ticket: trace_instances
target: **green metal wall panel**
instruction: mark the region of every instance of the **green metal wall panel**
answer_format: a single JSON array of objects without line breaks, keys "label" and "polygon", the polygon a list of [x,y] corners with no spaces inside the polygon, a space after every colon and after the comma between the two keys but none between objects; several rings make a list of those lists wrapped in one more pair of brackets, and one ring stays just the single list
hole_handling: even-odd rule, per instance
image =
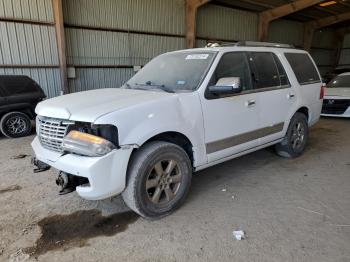
[{"label": "green metal wall panel", "polygon": [[258,17],[256,13],[233,9],[215,5],[208,4],[199,8],[197,16],[197,36],[205,38],[217,39],[230,40],[257,40],[257,29]]},{"label": "green metal wall panel", "polygon": [[[178,34],[185,34],[184,28],[185,22],[184,0],[124,0],[63,0],[64,16],[64,21],[69,24],[81,25],[129,30],[138,30],[152,32]],[[82,13],[82,6],[84,7]]]},{"label": "green metal wall panel", "polygon": [[39,21],[54,22],[51,0],[0,0],[0,17],[22,19]]},{"label": "green metal wall panel", "polygon": [[77,68],[76,71],[76,79],[69,79],[69,86],[71,92],[77,92],[94,89],[105,88],[119,88],[123,84],[129,79],[131,78],[134,73],[133,69],[111,68],[102,68],[104,69],[96,68]]},{"label": "green metal wall panel", "polygon": [[299,22],[281,19],[274,21],[270,23],[268,35],[268,41],[272,42],[285,43],[292,44],[296,46],[302,46],[303,40],[303,24]]}]

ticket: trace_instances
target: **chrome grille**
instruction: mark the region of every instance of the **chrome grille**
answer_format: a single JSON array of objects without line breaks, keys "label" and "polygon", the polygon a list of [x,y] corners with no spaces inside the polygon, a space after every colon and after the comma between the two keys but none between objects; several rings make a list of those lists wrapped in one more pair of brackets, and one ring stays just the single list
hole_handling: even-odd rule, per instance
[{"label": "chrome grille", "polygon": [[68,126],[72,124],[74,124],[74,122],[59,119],[39,117],[38,115],[37,122],[38,127],[37,130],[39,138],[39,139],[43,147],[47,149],[59,152],[62,152],[62,146],[61,148],[63,138],[67,134]]}]

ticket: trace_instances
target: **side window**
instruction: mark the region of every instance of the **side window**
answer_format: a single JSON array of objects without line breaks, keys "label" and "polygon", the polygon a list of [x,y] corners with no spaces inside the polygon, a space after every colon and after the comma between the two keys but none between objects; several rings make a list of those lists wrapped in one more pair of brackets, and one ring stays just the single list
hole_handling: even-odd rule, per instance
[{"label": "side window", "polygon": [[320,82],[320,79],[317,70],[311,60],[309,56],[305,53],[285,53],[285,57],[286,57],[293,70],[296,77],[300,85],[304,85],[314,83]]},{"label": "side window", "polygon": [[280,82],[279,75],[276,64],[273,57],[273,54],[268,52],[250,52],[249,55],[249,61],[251,65],[253,73],[253,78],[255,85],[256,89],[271,87],[280,86]]},{"label": "side window", "polygon": [[274,54],[273,53],[273,57],[275,61],[278,70],[280,82],[281,87],[282,86],[289,86],[290,84],[286,73],[278,57]]},{"label": "side window", "polygon": [[243,91],[252,89],[251,75],[247,58],[246,54],[243,52],[230,52],[232,53],[227,53],[222,56],[220,61],[211,80],[211,85],[215,85],[220,78],[229,77],[239,77],[240,81]]}]

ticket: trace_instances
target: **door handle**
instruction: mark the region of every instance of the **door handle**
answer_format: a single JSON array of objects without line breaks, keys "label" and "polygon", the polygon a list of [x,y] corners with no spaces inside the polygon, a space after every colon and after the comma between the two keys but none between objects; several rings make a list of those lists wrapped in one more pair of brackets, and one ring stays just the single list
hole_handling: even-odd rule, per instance
[{"label": "door handle", "polygon": [[291,99],[295,97],[295,94],[293,93],[289,93],[287,96],[288,99]]},{"label": "door handle", "polygon": [[247,102],[246,100],[246,105],[247,107],[251,107],[255,105],[256,103],[256,101],[254,100],[248,100]]}]

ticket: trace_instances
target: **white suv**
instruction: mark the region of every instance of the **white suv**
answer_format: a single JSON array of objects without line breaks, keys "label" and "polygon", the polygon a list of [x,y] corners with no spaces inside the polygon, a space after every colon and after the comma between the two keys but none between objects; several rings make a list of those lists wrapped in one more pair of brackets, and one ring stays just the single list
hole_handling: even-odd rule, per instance
[{"label": "white suv", "polygon": [[61,96],[41,102],[37,107],[37,136],[32,143],[39,172],[51,166],[61,172],[56,182],[62,186],[61,194],[76,190],[81,197],[91,200],[105,199],[121,193],[127,205],[142,216],[148,218],[158,218],[169,214],[182,203],[190,187],[192,173],[214,165],[275,144],[278,155],[286,157],[296,157],[303,153],[308,137],[308,128],[319,120],[323,95],[323,87],[316,66],[308,53],[288,46],[265,43],[241,42],[235,45],[177,51],[163,54],[155,58],[120,88],[94,90]]}]

